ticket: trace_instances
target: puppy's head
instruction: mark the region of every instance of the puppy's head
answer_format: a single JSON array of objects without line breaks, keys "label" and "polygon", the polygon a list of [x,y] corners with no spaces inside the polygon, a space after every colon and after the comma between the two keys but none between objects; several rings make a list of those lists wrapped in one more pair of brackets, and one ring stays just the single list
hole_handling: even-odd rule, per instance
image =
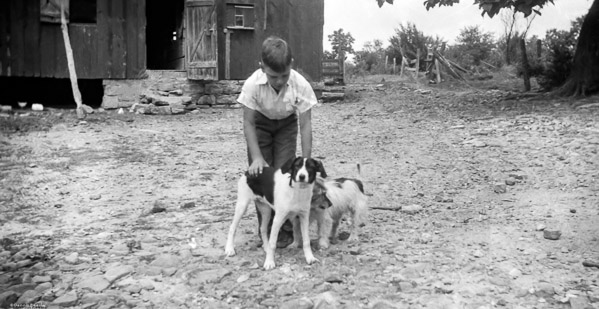
[{"label": "puppy's head", "polygon": [[311,158],[297,157],[288,160],[281,168],[281,173],[290,173],[290,187],[292,184],[292,182],[312,184],[316,178],[316,174],[319,173],[321,177],[327,177],[326,173],[323,166],[321,162]]},{"label": "puppy's head", "polygon": [[313,188],[313,193],[311,201],[311,208],[327,209],[332,206],[332,202],[330,200],[327,196],[327,191],[323,183],[324,179],[316,177],[315,185]]}]

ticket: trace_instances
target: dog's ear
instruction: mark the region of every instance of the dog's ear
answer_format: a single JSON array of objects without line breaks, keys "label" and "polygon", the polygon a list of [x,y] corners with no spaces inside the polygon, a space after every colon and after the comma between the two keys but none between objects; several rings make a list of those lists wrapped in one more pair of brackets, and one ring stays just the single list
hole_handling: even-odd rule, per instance
[{"label": "dog's ear", "polygon": [[288,173],[292,173],[293,165],[294,167],[294,161],[297,159],[294,157],[292,157],[286,161],[281,167],[281,173],[285,174]]},{"label": "dog's ear", "polygon": [[317,170],[320,174],[321,177],[326,178],[327,178],[327,175],[323,165],[321,161],[317,160],[315,160],[315,161],[317,165]]}]

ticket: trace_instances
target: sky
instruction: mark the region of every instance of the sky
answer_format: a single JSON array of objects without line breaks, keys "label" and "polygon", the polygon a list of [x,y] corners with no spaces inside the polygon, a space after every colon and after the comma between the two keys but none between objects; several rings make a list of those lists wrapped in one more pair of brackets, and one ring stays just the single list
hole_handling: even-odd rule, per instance
[{"label": "sky", "polygon": [[[350,32],[355,41],[353,50],[361,50],[365,42],[371,42],[376,39],[383,40],[383,47],[387,47],[389,39],[395,34],[395,29],[410,22],[416,25],[417,29],[428,36],[439,36],[450,44],[454,43],[460,32],[464,27],[479,25],[484,32],[492,32],[496,38],[503,34],[503,25],[499,15],[489,18],[486,14],[483,18],[478,5],[474,5],[474,0],[462,0],[450,7],[436,7],[427,11],[423,4],[424,0],[395,0],[393,5],[385,3],[382,8],[378,7],[376,0],[324,0],[325,10],[325,18],[323,38],[324,50],[331,50],[328,35],[341,28],[346,33]],[[549,3],[540,11],[542,15],[535,18],[529,30],[529,35],[544,37],[547,30],[554,28],[562,30],[570,29],[571,21],[578,17],[587,13],[594,0],[554,0],[554,4]],[[521,29],[526,28],[523,23]]]}]

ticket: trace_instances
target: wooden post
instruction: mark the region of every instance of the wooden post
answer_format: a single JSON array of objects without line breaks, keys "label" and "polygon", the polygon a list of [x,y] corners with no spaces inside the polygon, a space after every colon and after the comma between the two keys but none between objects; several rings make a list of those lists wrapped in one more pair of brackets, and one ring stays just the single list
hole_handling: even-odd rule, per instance
[{"label": "wooden post", "polygon": [[529,64],[526,51],[526,46],[524,38],[520,38],[520,47],[522,60],[523,74],[523,79],[524,83],[525,91],[530,91],[531,89]]},{"label": "wooden post", "polygon": [[402,56],[402,60],[400,68],[400,77],[403,77],[404,69],[406,62],[407,61],[406,58]]},{"label": "wooden post", "polygon": [[232,31],[229,31],[231,30],[225,28],[224,30],[226,38],[225,39],[225,79],[228,80],[230,79],[230,59],[231,55],[230,46],[231,43],[230,38]]},{"label": "wooden post", "polygon": [[388,55],[386,55],[385,58],[385,75],[388,69]]},{"label": "wooden post", "polygon": [[441,82],[441,78],[439,62],[437,58],[435,56],[434,62],[436,74],[437,82],[437,84],[440,84]]},{"label": "wooden post", "polygon": [[396,73],[396,57],[394,57],[393,60],[393,75],[397,74]]},{"label": "wooden post", "polygon": [[82,107],[82,103],[81,94],[79,90],[78,85],[77,77],[75,68],[74,59],[72,48],[70,42],[66,20],[64,10],[63,2],[61,0],[61,27],[65,48],[69,73],[74,99],[77,106],[76,110],[78,118],[84,118],[86,114]]},{"label": "wooden post", "polygon": [[416,81],[418,81],[419,67],[420,61],[419,63],[420,57],[420,49],[417,49],[417,55],[416,62],[415,73]]},{"label": "wooden post", "polygon": [[339,68],[342,78],[342,84],[345,85],[345,65],[344,67],[345,59],[345,54],[343,49],[340,49],[339,54],[339,60],[338,58],[339,64]]}]

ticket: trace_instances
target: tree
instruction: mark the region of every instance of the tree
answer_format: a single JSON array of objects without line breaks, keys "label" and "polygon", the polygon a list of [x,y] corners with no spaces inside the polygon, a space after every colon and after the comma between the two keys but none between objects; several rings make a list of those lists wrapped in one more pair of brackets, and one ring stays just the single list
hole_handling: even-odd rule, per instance
[{"label": "tree", "polygon": [[376,66],[381,64],[384,57],[385,52],[382,46],[383,42],[376,38],[373,42],[368,42],[364,43],[363,49],[354,53],[356,54],[355,61],[357,65],[364,65],[364,70],[372,73],[372,69]]},{"label": "tree", "polygon": [[471,66],[477,66],[481,65],[481,61],[484,61],[488,59],[495,45],[492,34],[483,32],[477,25],[463,28],[456,40],[459,45],[459,51],[464,59],[469,59],[467,64]]},{"label": "tree", "polygon": [[400,27],[395,29],[395,35],[389,39],[390,46],[387,49],[386,53],[391,59],[395,58],[401,60],[402,55],[410,59],[415,59],[417,55],[417,50],[420,49],[420,63],[423,65],[421,69],[425,69],[425,62],[427,46],[430,46],[440,48],[445,43],[441,38],[428,36],[418,30],[415,24],[408,22],[406,25],[400,24]]},{"label": "tree", "polygon": [[[572,70],[566,82],[561,88],[560,94],[565,95],[583,96],[595,92],[599,91],[599,55],[599,31],[595,31],[599,28],[599,0],[594,0],[582,25],[581,31],[578,40]],[[549,3],[553,4],[553,0],[475,0],[474,3],[479,5],[479,7],[482,11],[482,15],[487,14],[490,18],[499,13],[503,9],[510,8],[527,16],[534,12],[541,15],[540,11],[545,5]],[[425,0],[424,4],[428,10],[436,6],[451,6],[460,0]],[[376,0],[380,8],[386,2],[392,4],[393,0]]]},{"label": "tree", "polygon": [[343,29],[335,30],[332,35],[328,35],[329,42],[331,42],[332,50],[331,55],[335,60],[338,56],[341,49],[347,54],[350,53],[352,54],[356,52],[353,49],[353,45],[355,41],[351,33],[344,33]]}]

